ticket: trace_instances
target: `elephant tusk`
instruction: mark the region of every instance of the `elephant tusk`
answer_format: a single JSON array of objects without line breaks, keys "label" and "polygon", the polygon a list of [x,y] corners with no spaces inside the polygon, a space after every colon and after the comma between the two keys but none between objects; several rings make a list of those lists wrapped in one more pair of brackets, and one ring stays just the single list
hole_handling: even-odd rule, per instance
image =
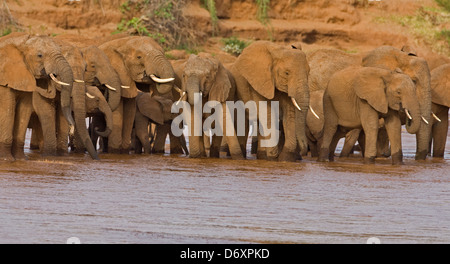
[{"label": "elephant tusk", "polygon": [[74,79],[74,82],[79,83],[84,83],[84,81],[82,80]]},{"label": "elephant tusk", "polygon": [[163,79],[159,78],[152,74],[151,76],[150,74],[151,79],[156,82],[159,83],[167,83],[172,81],[176,79],[174,78],[169,78]]},{"label": "elephant tusk", "polygon": [[432,115],[438,122],[442,122],[441,118],[440,120],[432,111]]},{"label": "elephant tusk", "polygon": [[424,122],[428,125],[429,123],[423,116],[421,117]]},{"label": "elephant tusk", "polygon": [[408,110],[406,109],[405,108],[405,112],[408,118],[408,119],[412,120],[413,119]]},{"label": "elephant tusk", "polygon": [[292,96],[291,99],[291,100],[295,107],[300,111],[302,111],[302,110],[296,101]]},{"label": "elephant tusk", "polygon": [[111,86],[107,84],[104,85],[109,89],[113,91],[116,91],[116,89]]},{"label": "elephant tusk", "polygon": [[96,97],[92,95],[87,92],[86,91],[86,96],[89,98],[93,99]]},{"label": "elephant tusk", "polygon": [[173,88],[174,89],[179,93],[181,94],[182,92],[182,90],[174,85]]},{"label": "elephant tusk", "polygon": [[50,76],[52,80],[61,85],[66,86],[70,86],[70,84],[63,82],[59,81],[54,75],[55,74],[51,73],[48,75]]},{"label": "elephant tusk", "polygon": [[182,92],[182,94],[178,100],[177,101],[175,105],[179,105],[177,104],[183,99],[186,94],[186,92]]},{"label": "elephant tusk", "polygon": [[127,86],[121,85],[121,88],[125,89],[129,89],[130,87],[131,86]]},{"label": "elephant tusk", "polygon": [[320,118],[316,113],[310,105],[309,108],[314,116],[318,119],[320,120]]}]

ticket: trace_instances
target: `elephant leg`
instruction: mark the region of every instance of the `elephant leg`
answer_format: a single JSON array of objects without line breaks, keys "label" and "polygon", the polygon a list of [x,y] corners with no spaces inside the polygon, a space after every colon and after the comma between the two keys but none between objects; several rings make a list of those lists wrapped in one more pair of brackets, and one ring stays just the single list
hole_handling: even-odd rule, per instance
[{"label": "elephant leg", "polygon": [[379,121],[378,112],[375,111],[368,103],[364,102],[360,102],[360,111],[361,121],[362,127],[365,133],[365,148],[364,163],[374,163],[375,161],[377,151],[376,146],[378,133]]},{"label": "elephant leg", "polygon": [[124,98],[123,103],[123,117],[122,138],[122,143],[121,147],[122,153],[129,154],[129,153],[131,146],[131,137],[136,111],[136,102],[135,98]]},{"label": "elephant leg", "polygon": [[442,110],[441,108],[439,112],[435,113],[441,121],[442,122],[436,122],[433,126],[432,134],[433,142],[433,157],[443,158],[444,156],[445,149],[448,131],[448,114],[449,108],[447,107],[441,106]]},{"label": "elephant leg", "polygon": [[338,119],[337,115],[335,111],[332,107],[331,101],[325,92],[324,99],[324,113],[325,119],[324,124],[322,141],[320,145],[320,149],[318,159],[319,162],[324,162],[327,158],[329,159],[331,155],[330,150],[330,145],[337,130],[338,126]]},{"label": "elephant leg", "polygon": [[340,157],[349,157],[350,153],[351,153],[356,142],[358,140],[361,129],[352,129],[352,130],[347,133],[346,132],[344,145],[341,152]]},{"label": "elephant leg", "polygon": [[178,137],[174,136],[170,128],[171,124],[169,122],[168,124],[164,124],[167,125],[169,127],[169,131],[170,149],[170,154],[183,154],[183,150],[181,141],[181,137],[183,137],[184,136]]},{"label": "elephant leg", "polygon": [[263,113],[260,112],[261,108],[258,103],[258,118],[261,131],[262,129],[259,139],[258,150],[265,151],[267,161],[268,160],[278,160],[279,154],[279,150],[278,143],[279,137],[276,139],[272,138],[275,136],[270,132],[280,133],[273,126],[279,124],[279,120],[271,120],[276,117],[272,117],[272,109],[271,105],[272,101],[269,101],[265,110],[265,112],[263,108]]},{"label": "elephant leg", "polygon": [[56,156],[57,139],[56,138],[56,110],[52,105],[52,101],[42,97],[38,92],[33,92],[32,99],[34,109],[39,118],[41,124],[43,136],[43,147],[41,150],[41,155],[46,156]]},{"label": "elephant leg", "polygon": [[[57,154],[60,155],[66,155],[68,152],[68,145],[69,129],[69,125],[63,114],[59,106],[58,108],[56,121],[57,129]],[[82,128],[80,129],[84,129],[86,128]],[[79,133],[74,133],[77,134]]]},{"label": "elephant leg", "polygon": [[24,151],[24,147],[26,132],[30,119],[32,112],[32,94],[28,92],[18,92],[18,96],[17,101],[18,101],[15,114],[13,139],[12,146],[12,154],[16,160],[25,160],[26,158]]},{"label": "elephant leg", "polygon": [[104,144],[104,151],[111,153],[118,154],[120,153],[120,149],[122,145],[122,138],[123,116],[123,102],[122,100],[119,104],[118,108],[114,111],[113,112],[113,128],[109,136],[108,137],[107,144],[108,145]]},{"label": "elephant leg", "polygon": [[401,140],[401,121],[398,112],[389,109],[387,116],[385,119],[385,124],[386,130],[391,147],[392,164],[403,164],[403,158]]},{"label": "elephant leg", "polygon": [[[223,143],[228,147],[228,151],[232,159],[240,160],[241,159],[245,159],[245,155],[243,153],[242,147],[240,143],[237,135],[236,126],[237,126],[235,122],[227,122],[227,116],[231,118],[232,114],[227,107],[226,103],[223,103],[222,106],[223,113],[222,114],[222,119],[219,124],[220,128],[223,133],[224,137],[220,137],[220,142],[218,141],[219,139],[213,139],[210,152],[215,150],[212,149],[217,147],[214,145],[218,143],[218,151],[220,154],[220,149]],[[248,134],[245,129],[243,133]],[[247,123],[243,124],[247,127]],[[217,138],[219,138],[219,136],[216,135]]]},{"label": "elephant leg", "polygon": [[346,132],[342,130],[342,128],[337,130],[333,137],[329,147],[329,159],[330,161],[334,161],[335,153],[337,146],[338,143],[341,138],[345,137],[346,133]]},{"label": "elephant leg", "polygon": [[214,135],[211,138],[210,151],[209,149],[210,155],[210,157],[216,158],[220,158],[220,148],[223,136]]},{"label": "elephant leg", "polygon": [[36,120],[33,121],[31,138],[30,143],[30,149],[37,150],[39,150],[43,148],[43,137],[41,125],[36,115]]},{"label": "elephant leg", "polygon": [[166,141],[168,135],[171,128],[170,125],[162,124],[164,125],[156,125],[156,134],[152,152],[155,153],[163,154],[165,153],[165,149]]},{"label": "elephant leg", "polygon": [[150,154],[151,152],[151,148],[149,136],[149,122],[148,118],[143,115],[139,112],[137,110],[135,117],[135,138],[138,140],[135,140],[135,153],[138,154],[142,153],[142,146],[144,149],[144,153],[146,154]]},{"label": "elephant leg", "polygon": [[[194,107],[192,107],[191,110],[191,122],[190,126],[189,145],[189,157],[192,158],[197,158],[206,157],[206,151],[205,151],[203,135],[199,136],[195,135],[194,123],[196,119],[195,116],[197,116],[197,119],[200,119],[203,125],[203,119],[201,119],[202,115],[201,113],[197,113],[194,111],[198,110]],[[203,132],[201,129],[201,133],[203,134]]]},{"label": "elephant leg", "polygon": [[377,157],[388,157],[391,155],[389,145],[389,141],[387,133],[386,128],[380,128],[379,131],[377,141]]},{"label": "elephant leg", "polygon": [[14,161],[14,158],[11,152],[11,149],[13,141],[13,135],[15,114],[16,104],[16,95],[14,90],[10,88],[6,87],[0,86],[0,91],[2,96],[0,96],[0,104],[2,107],[2,111],[0,111],[0,159],[7,161]]}]

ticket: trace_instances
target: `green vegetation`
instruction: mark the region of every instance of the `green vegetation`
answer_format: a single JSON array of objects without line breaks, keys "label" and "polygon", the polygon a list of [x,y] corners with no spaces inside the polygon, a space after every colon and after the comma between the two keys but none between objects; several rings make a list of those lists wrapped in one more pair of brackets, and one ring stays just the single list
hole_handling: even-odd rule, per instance
[{"label": "green vegetation", "polygon": [[226,38],[222,39],[222,44],[223,42],[224,46],[222,49],[222,50],[235,56],[237,56],[241,54],[244,48],[248,46],[251,43],[244,41],[240,40],[235,37],[229,37],[231,38]]},{"label": "green vegetation", "polygon": [[218,20],[217,11],[215,5],[215,0],[203,0],[204,7],[207,9],[210,14],[212,27],[212,32],[214,36],[218,29]]},{"label": "green vegetation", "polygon": [[257,8],[257,15],[256,13],[257,18],[262,24],[267,25],[269,21],[268,11],[270,7],[270,0],[256,0]]},{"label": "green vegetation", "polygon": [[[414,15],[391,15],[375,18],[374,22],[382,24],[393,22],[398,24],[410,31],[415,36],[417,40],[431,47],[436,52],[449,56],[450,54],[450,30],[444,28],[450,23],[450,13],[444,8],[421,7],[416,11]],[[444,2],[450,2],[449,0],[441,1]]]},{"label": "green vegetation", "polygon": [[4,0],[0,7],[0,36],[4,36],[9,34],[13,32],[14,31],[21,31],[20,27],[12,16],[8,6]]},{"label": "green vegetation", "polygon": [[450,12],[450,0],[435,0],[436,2],[448,12]]}]

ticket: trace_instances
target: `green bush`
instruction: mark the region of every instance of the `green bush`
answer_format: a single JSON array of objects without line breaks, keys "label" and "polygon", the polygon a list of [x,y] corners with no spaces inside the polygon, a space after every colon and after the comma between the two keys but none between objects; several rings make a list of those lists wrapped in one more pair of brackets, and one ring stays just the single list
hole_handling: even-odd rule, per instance
[{"label": "green bush", "polygon": [[251,43],[244,41],[240,40],[235,37],[229,37],[231,38],[226,38],[222,39],[222,44],[223,42],[224,46],[222,49],[222,50],[235,56],[237,56],[241,54],[244,48],[248,46]]},{"label": "green bush", "polygon": [[450,0],[435,0],[436,2],[448,12],[450,12]]}]

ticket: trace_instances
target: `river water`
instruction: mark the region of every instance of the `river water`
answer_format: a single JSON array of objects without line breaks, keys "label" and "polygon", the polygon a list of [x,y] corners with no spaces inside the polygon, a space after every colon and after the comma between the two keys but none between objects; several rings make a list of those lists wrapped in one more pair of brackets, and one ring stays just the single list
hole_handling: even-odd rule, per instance
[{"label": "river water", "polygon": [[383,243],[450,243],[450,136],[448,141],[444,160],[429,158],[421,163],[414,160],[415,138],[405,133],[403,142],[405,165],[392,167],[389,159],[378,159],[376,165],[364,165],[358,156],[327,163],[317,163],[312,157],[293,163],[281,163],[255,160],[235,161],[228,159],[190,159],[183,156],[101,154],[101,161],[92,161],[86,154],[43,159],[35,152],[26,150],[30,160],[0,164],[0,243],[65,243],[69,237],[76,237],[83,243],[365,243],[371,237],[377,237]]}]

